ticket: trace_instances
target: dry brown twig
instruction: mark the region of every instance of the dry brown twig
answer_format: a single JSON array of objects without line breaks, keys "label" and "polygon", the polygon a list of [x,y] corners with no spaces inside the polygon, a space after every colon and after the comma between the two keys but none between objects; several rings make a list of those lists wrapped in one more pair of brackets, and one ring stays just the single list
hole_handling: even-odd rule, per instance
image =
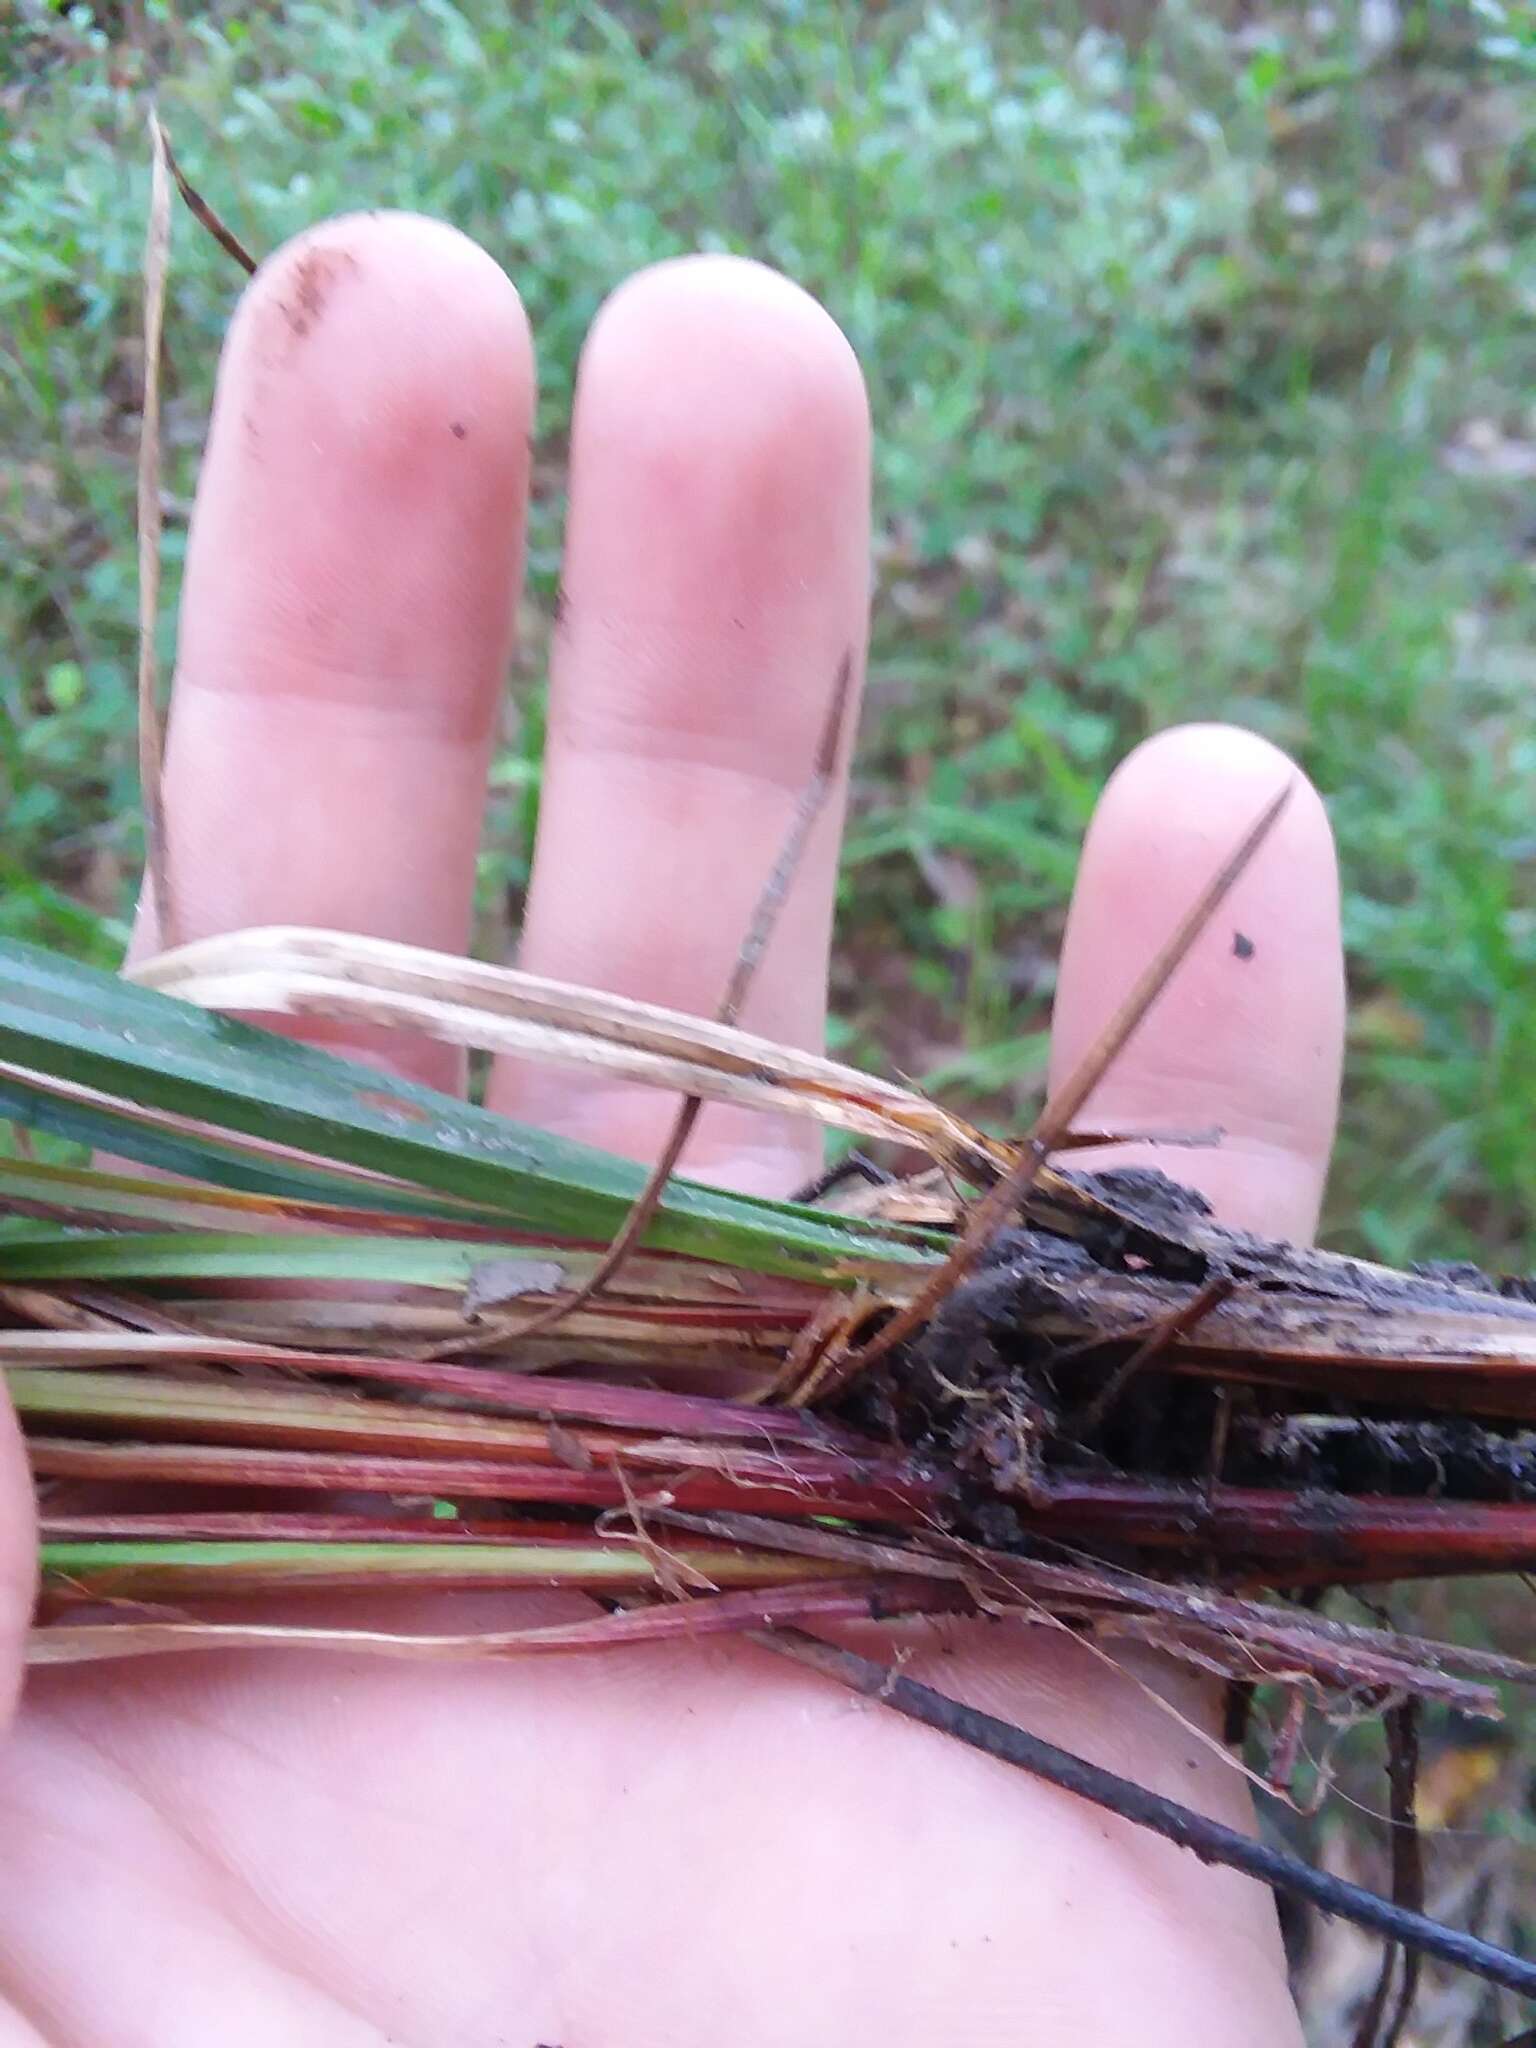
[{"label": "dry brown twig", "polygon": [[160,387],[163,323],[169,262],[171,201],[166,139],[153,109],[148,116],[152,152],[150,205],[144,262],[144,387],[138,467],[137,513],[139,582],[137,687],[140,785],[145,817],[147,884],[162,947],[175,944],[175,924],[162,779],[163,729],[158,696],[157,632],[159,603],[161,530]]},{"label": "dry brown twig", "polygon": [[901,1714],[1084,1798],[1193,1852],[1200,1860],[1239,1869],[1317,1907],[1529,1997],[1536,1997],[1536,1965],[1276,1851],[1251,1836],[1240,1833],[916,1681],[901,1672],[826,1641],[790,1623],[752,1632],[750,1640],[804,1665]]},{"label": "dry brown twig", "polygon": [[247,275],[253,275],[258,267],[257,262],[239,239],[186,177],[176,157],[168,134],[161,123],[155,120],[167,166],[183,201],[198,222],[235,261]]},{"label": "dry brown twig", "polygon": [[[797,799],[787,832],[757,901],[713,1021],[728,1029],[737,1023],[811,833],[832,789],[852,686],[852,653],[845,651],[839,663],[810,778]],[[528,1320],[498,1318],[493,1329],[441,1346],[435,1355],[446,1356],[510,1337],[527,1340],[544,1334],[604,1293],[639,1244],[677,1168],[704,1104],[699,1094],[684,1097],[667,1138],[632,1209],[591,1276],[573,1295]]]},{"label": "dry brown twig", "polygon": [[1292,791],[1288,783],[1269,803],[1140,976],[1112,1018],[1053,1097],[1048,1100],[1015,1165],[973,1207],[956,1244],[942,1268],[865,1345],[844,1357],[822,1382],[823,1398],[845,1391],[854,1378],[919,1330],[954,1290],[1000,1227],[1014,1216],[1054,1150],[1071,1131],[1088,1100],[1277,823]]}]

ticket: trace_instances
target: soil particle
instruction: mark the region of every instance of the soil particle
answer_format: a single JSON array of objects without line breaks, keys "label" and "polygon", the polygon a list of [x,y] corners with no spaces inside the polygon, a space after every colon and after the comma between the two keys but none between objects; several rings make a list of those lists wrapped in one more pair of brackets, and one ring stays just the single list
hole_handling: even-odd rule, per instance
[{"label": "soil particle", "polygon": [[[1374,1357],[1368,1325],[1398,1320],[1409,1353],[1440,1342],[1440,1317],[1530,1324],[1533,1306],[1471,1267],[1446,1267],[1408,1275],[1218,1228],[1200,1197],[1154,1170],[1129,1169],[1100,1175],[1056,1174],[1044,1220],[1021,1221],[998,1232],[921,1333],[862,1394],[854,1420],[905,1443],[952,1487],[947,1512],[956,1530],[998,1549],[1029,1547],[1030,1510],[1048,1504],[1056,1480],[1124,1479],[1197,1488],[1210,1473],[1214,1391],[1204,1379],[1166,1372],[1157,1361],[1120,1395],[1108,1420],[1085,1438],[1079,1422],[1084,1402],[1131,1343],[1188,1302],[1205,1266],[1235,1281],[1243,1300],[1237,1349]],[[1536,1430],[1426,1413],[1419,1401],[1318,1406],[1303,1372],[1289,1395],[1253,1393],[1230,1441],[1223,1479],[1288,1495],[1296,1535],[1338,1566],[1350,1563],[1359,1536],[1343,1509],[1355,1496],[1505,1502],[1536,1499]],[[1197,1493],[1190,1493],[1181,1536],[1191,1555],[1212,1540]]]},{"label": "soil particle", "polygon": [[1081,1177],[1088,1187],[1118,1208],[1133,1213],[1135,1220],[1150,1228],[1178,1225],[1192,1218],[1208,1218],[1213,1214],[1209,1203],[1203,1195],[1153,1167],[1121,1167]]},{"label": "soil particle", "polygon": [[1464,1261],[1433,1261],[1415,1264],[1408,1269],[1413,1275],[1448,1286],[1470,1289],[1479,1293],[1498,1294],[1498,1280],[1470,1262]]},{"label": "soil particle", "polygon": [[1302,1489],[1295,1498],[1298,1519],[1304,1527],[1309,1540],[1323,1556],[1347,1563],[1352,1557],[1351,1533],[1344,1502],[1340,1497],[1325,1490]]},{"label": "soil particle", "polygon": [[1232,952],[1238,960],[1247,961],[1255,957],[1256,947],[1252,939],[1240,931],[1233,931]]},{"label": "soil particle", "polygon": [[310,334],[323,316],[338,279],[344,274],[357,269],[356,258],[348,251],[335,248],[317,247],[305,251],[298,259],[286,289],[279,299],[279,308],[294,337],[302,339]]},{"label": "soil particle", "polygon": [[456,420],[450,423],[450,431],[454,438],[461,440],[466,438],[468,430],[464,422]]}]

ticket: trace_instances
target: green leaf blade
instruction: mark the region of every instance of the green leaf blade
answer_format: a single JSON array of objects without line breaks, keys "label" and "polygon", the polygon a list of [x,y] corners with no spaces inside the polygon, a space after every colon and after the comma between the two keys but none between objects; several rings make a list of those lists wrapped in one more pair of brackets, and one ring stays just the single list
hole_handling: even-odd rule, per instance
[{"label": "green leaf blade", "polygon": [[[615,1233],[644,1184],[643,1168],[615,1155],[526,1127],[405,1080],[149,991],[15,940],[0,948],[0,1059],[140,1104],[454,1197],[549,1235],[599,1242]],[[828,1281],[875,1268],[929,1263],[934,1254],[921,1234],[675,1180],[670,1185],[646,1239],[648,1245],[770,1273]],[[109,1142],[136,1157],[145,1157],[144,1139],[127,1120]],[[8,1097],[25,1117],[33,1095],[24,1076],[9,1076]]]}]

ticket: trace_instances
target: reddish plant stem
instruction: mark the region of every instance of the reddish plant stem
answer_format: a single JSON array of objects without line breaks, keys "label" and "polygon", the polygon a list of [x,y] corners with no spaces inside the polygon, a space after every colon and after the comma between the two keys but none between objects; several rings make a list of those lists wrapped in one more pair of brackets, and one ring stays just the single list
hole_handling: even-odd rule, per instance
[{"label": "reddish plant stem", "polygon": [[1051,1480],[1046,1491],[1018,1510],[1026,1527],[1042,1535],[1149,1549],[1188,1552],[1194,1543],[1208,1545],[1226,1571],[1245,1567],[1279,1576],[1279,1583],[1333,1583],[1413,1574],[1428,1560],[1435,1574],[1469,1570],[1518,1570],[1536,1567],[1536,1503],[1483,1504],[1227,1487],[1210,1488],[1125,1480]]},{"label": "reddish plant stem", "polygon": [[[397,1496],[491,1499],[606,1508],[626,1505],[625,1487],[611,1470],[576,1471],[553,1465],[459,1458],[192,1444],[122,1444],[35,1437],[27,1444],[34,1471],[44,1477],[355,1491]],[[664,1493],[668,1500],[694,1509],[733,1508],[786,1515],[827,1514],[854,1520],[884,1520],[912,1524],[932,1498],[921,1480],[894,1477],[860,1484],[856,1474],[840,1480],[832,1470],[801,1474],[786,1463],[778,1484],[765,1476],[735,1478],[728,1469],[680,1471],[662,1466],[629,1467],[632,1493]]]},{"label": "reddish plant stem", "polygon": [[235,1625],[148,1616],[109,1623],[77,1623],[64,1618],[34,1632],[34,1662],[70,1662],[111,1656],[206,1650],[213,1646],[309,1649],[317,1638],[355,1654],[381,1650],[392,1656],[491,1656],[608,1648],[640,1642],[733,1634],[799,1620],[888,1620],[946,1611],[947,1590],[905,1580],[864,1580],[729,1590],[660,1604],[626,1600],[614,1610],[587,1620],[520,1630],[439,1637],[364,1630],[344,1633],[283,1622],[269,1632],[259,1620]]},{"label": "reddish plant stem", "polygon": [[197,1510],[185,1512],[115,1512],[39,1513],[38,1532],[44,1540],[174,1540],[339,1542],[380,1541],[463,1543],[556,1541],[567,1542],[582,1531],[568,1523],[381,1513]]},{"label": "reddish plant stem", "polygon": [[705,1439],[746,1439],[868,1452],[867,1442],[826,1419],[778,1410],[761,1410],[721,1399],[521,1373],[490,1364],[465,1365],[342,1352],[307,1351],[230,1339],[124,1333],[110,1336],[87,1332],[54,1335],[30,1348],[11,1331],[0,1345],[0,1367],[97,1368],[144,1362],[157,1367],[183,1362],[267,1367],[300,1375],[370,1379],[463,1398],[473,1408],[539,1418],[551,1416],[609,1426]]}]

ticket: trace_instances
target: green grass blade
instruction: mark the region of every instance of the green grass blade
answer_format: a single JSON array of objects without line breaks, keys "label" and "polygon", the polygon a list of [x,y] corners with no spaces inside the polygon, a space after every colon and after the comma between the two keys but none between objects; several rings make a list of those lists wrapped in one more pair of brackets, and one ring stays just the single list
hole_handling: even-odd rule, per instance
[{"label": "green grass blade", "polygon": [[[176,1001],[30,946],[11,941],[0,948],[0,1058],[124,1098],[468,1200],[535,1230],[588,1240],[611,1237],[643,1187],[644,1171],[630,1161],[507,1120],[412,1083]],[[827,1279],[880,1264],[923,1262],[932,1255],[921,1235],[675,1180],[646,1236],[648,1244],[766,1272]],[[132,1151],[121,1133],[109,1142]]]},{"label": "green grass blade", "polygon": [[[114,1230],[87,1227],[75,1222],[11,1220],[0,1215],[0,1282],[23,1284],[83,1280],[114,1284],[180,1280],[272,1280],[293,1283],[332,1282],[438,1289],[463,1298],[476,1279],[506,1272],[532,1294],[577,1288],[590,1277],[602,1256],[596,1249],[568,1247],[516,1247],[421,1233],[305,1232],[258,1223],[245,1229],[209,1228],[194,1218],[195,1228]],[[710,1326],[722,1332],[764,1312],[791,1328],[823,1298],[820,1292],[783,1279],[740,1276],[728,1294],[698,1262],[640,1255],[625,1269],[623,1315],[640,1319],[681,1302],[694,1316],[707,1305]],[[890,1275],[892,1298],[900,1294],[903,1275]],[[518,1298],[512,1291],[498,1297],[493,1285],[490,1298],[506,1303]],[[0,1172],[0,1213],[8,1177]]]},{"label": "green grass blade", "polygon": [[[43,1576],[104,1589],[110,1582],[133,1581],[212,1592],[238,1584],[363,1584],[372,1579],[503,1583],[651,1586],[657,1568],[642,1548],[617,1544],[507,1543],[425,1544],[355,1541],[57,1540],[39,1546]],[[715,1547],[689,1553],[717,1584],[769,1584],[831,1576],[848,1568],[823,1561]]]},{"label": "green grass blade", "polygon": [[[20,1077],[0,1074],[0,1116],[88,1147],[126,1156],[158,1171],[279,1200],[322,1201],[394,1215],[451,1219],[465,1215],[463,1208],[434,1202],[428,1196],[338,1172],[327,1172],[323,1165],[293,1162],[219,1140],[213,1133],[161,1130],[108,1103],[75,1102],[30,1086]],[[476,1213],[497,1220],[494,1211]]]},{"label": "green grass blade", "polygon": [[363,1182],[339,1179],[328,1185],[325,1199],[209,1188],[205,1173],[194,1187],[117,1174],[88,1167],[65,1167],[35,1161],[0,1157],[0,1212],[9,1204],[44,1206],[65,1223],[109,1215],[159,1224],[164,1228],[269,1231],[300,1216],[317,1228],[359,1228],[366,1220],[394,1219],[396,1229],[437,1223],[505,1228],[501,1219],[462,1205],[436,1201],[409,1190],[382,1190],[400,1197],[386,1207],[354,1199],[368,1190]]},{"label": "green grass blade", "polygon": [[464,1291],[474,1266],[486,1263],[487,1247],[482,1243],[361,1235],[304,1236],[272,1233],[178,1232],[91,1232],[50,1230],[43,1226],[0,1239],[0,1280],[13,1282],[72,1279],[112,1280],[207,1279],[348,1280]]}]

